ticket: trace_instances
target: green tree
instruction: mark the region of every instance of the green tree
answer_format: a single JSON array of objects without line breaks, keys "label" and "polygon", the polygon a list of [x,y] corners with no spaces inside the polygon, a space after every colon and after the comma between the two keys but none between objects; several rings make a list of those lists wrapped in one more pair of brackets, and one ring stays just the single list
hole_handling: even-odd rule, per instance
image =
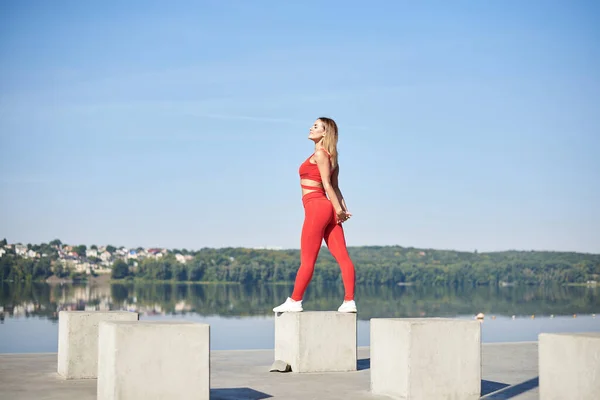
[{"label": "green tree", "polygon": [[87,249],[86,245],[82,245],[84,244],[77,246],[74,249],[74,250],[80,257],[84,257],[86,254],[86,249]]},{"label": "green tree", "polygon": [[51,262],[50,258],[44,257],[36,262],[34,266],[33,273],[33,279],[45,279],[52,275],[52,269]]},{"label": "green tree", "polygon": [[13,263],[12,256],[8,255],[4,255],[3,257],[0,257],[0,282],[7,280],[8,280],[12,272],[13,268]]},{"label": "green tree", "polygon": [[129,267],[126,262],[122,260],[118,260],[113,264],[112,268],[111,277],[114,279],[121,279],[125,278],[130,275],[129,274]]},{"label": "green tree", "polygon": [[177,263],[174,268],[175,272],[175,279],[178,281],[187,281],[188,279],[188,270],[185,264]]},{"label": "green tree", "polygon": [[56,277],[60,278],[64,278],[70,275],[70,270],[64,266],[62,262],[58,262],[54,265],[53,269],[53,273]]}]

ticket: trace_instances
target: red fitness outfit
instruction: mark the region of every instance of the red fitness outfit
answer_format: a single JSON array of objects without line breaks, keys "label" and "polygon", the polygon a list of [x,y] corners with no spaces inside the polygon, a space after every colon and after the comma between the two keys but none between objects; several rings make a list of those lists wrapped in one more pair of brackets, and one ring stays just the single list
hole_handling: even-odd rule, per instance
[{"label": "red fitness outfit", "polygon": [[[302,188],[314,190],[301,197],[305,211],[305,218],[302,229],[301,240],[301,264],[296,277],[294,289],[291,298],[296,301],[301,301],[314,272],[314,268],[323,239],[324,239],[331,253],[340,266],[345,292],[344,300],[354,300],[355,273],[353,264],[348,254],[342,224],[337,222],[337,217],[332,204],[326,196],[324,188],[320,186],[301,185]],[[321,176],[317,164],[310,161],[311,155],[300,165],[299,174],[301,179],[307,179],[322,183]]]}]

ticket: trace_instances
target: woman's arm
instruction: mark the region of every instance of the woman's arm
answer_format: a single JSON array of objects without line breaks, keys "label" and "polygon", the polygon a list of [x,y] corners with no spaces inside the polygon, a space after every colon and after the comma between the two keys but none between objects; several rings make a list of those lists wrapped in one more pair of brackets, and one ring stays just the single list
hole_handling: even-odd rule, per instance
[{"label": "woman's arm", "polygon": [[330,177],[331,166],[329,156],[322,150],[318,150],[315,154],[315,158],[321,177],[323,187],[327,195],[333,206],[339,221],[346,221],[346,215],[345,208],[339,198],[332,184]]},{"label": "woman's arm", "polygon": [[343,196],[339,187],[338,181],[339,171],[339,163],[338,165],[332,174],[331,183],[333,187],[339,202],[340,202],[342,207],[345,212],[349,212]]}]

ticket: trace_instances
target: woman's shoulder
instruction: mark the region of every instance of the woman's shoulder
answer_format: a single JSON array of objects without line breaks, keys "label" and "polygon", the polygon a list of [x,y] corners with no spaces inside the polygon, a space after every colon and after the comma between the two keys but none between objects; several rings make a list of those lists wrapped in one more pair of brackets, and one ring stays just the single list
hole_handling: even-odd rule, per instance
[{"label": "woman's shoulder", "polygon": [[320,148],[314,152],[315,156],[316,156],[325,157],[323,156],[331,157],[331,154],[324,148]]}]

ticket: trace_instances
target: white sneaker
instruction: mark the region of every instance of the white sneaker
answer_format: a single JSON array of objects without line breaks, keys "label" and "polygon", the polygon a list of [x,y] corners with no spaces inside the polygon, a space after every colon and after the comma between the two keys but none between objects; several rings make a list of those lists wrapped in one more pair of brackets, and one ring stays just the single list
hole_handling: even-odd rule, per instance
[{"label": "white sneaker", "polygon": [[289,297],[288,297],[284,303],[274,308],[273,309],[274,312],[299,312],[303,311],[302,304],[302,300],[298,301],[295,301]]},{"label": "white sneaker", "polygon": [[349,300],[351,301],[344,301],[340,307],[338,308],[338,312],[352,313],[356,313],[357,312],[357,308],[354,300]]}]

